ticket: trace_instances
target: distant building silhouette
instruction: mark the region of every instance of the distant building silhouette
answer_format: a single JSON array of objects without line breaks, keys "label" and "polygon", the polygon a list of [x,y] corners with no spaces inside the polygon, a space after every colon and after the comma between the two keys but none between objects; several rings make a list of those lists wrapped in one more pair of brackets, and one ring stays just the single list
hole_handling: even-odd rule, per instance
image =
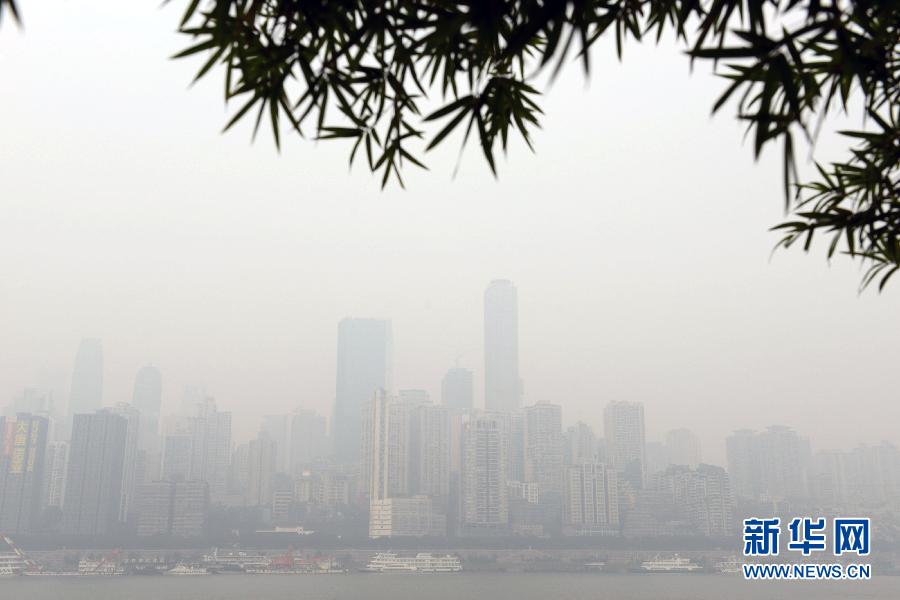
[{"label": "distant building silhouette", "polygon": [[621,473],[620,480],[628,483],[635,489],[641,489],[646,479],[647,471],[644,412],[643,405],[636,402],[612,401],[604,408],[604,429],[607,457],[608,462]]},{"label": "distant building silhouette", "polygon": [[810,494],[809,478],[812,462],[809,441],[801,437],[789,427],[773,426],[760,433],[748,430],[736,431],[726,439],[728,470],[731,475],[735,497],[754,500],[805,499]]},{"label": "distant building silhouette", "polygon": [[62,533],[82,535],[102,535],[110,533],[119,520],[128,424],[126,419],[111,412],[100,411],[90,414],[75,414],[74,418],[63,510]]},{"label": "distant building silhouette", "polygon": [[384,320],[346,318],[339,323],[338,335],[336,391],[332,429],[335,459],[340,462],[351,463],[360,460],[360,451],[362,406],[380,389],[391,390],[392,352],[391,322]]},{"label": "distant building silhouette", "polygon": [[666,439],[665,444],[668,464],[673,465],[683,465],[695,468],[700,464],[702,460],[701,447],[699,439],[693,432],[687,429],[682,428],[669,431],[666,435]]},{"label": "distant building silhouette", "polygon": [[448,370],[442,381],[442,394],[441,399],[443,406],[453,409],[468,410],[473,408],[474,400],[474,396],[473,375],[471,370],[455,367]]},{"label": "distant building silhouette", "polygon": [[290,431],[290,441],[289,474],[296,475],[302,473],[303,468],[314,460],[326,457],[329,453],[327,433],[326,418],[311,410],[297,409],[290,417],[291,422]]},{"label": "distant building silhouette", "polygon": [[209,488],[205,482],[195,481],[181,482],[157,481],[138,486],[137,502],[139,513],[137,528],[137,536],[147,536],[168,535],[176,537],[199,537],[205,533],[208,516],[209,496]]},{"label": "distant building silhouette", "polygon": [[513,283],[507,280],[493,280],[484,293],[484,343],[485,365],[485,408],[490,411],[511,412],[521,407],[522,386],[519,371],[518,324],[518,313],[517,292]]},{"label": "distant building silhouette", "polygon": [[140,449],[158,455],[160,451],[160,441],[159,434],[162,392],[162,377],[160,371],[152,365],[148,365],[141,368],[136,375],[133,389],[132,404],[140,413]]},{"label": "distant building silhouette", "polygon": [[19,412],[15,417],[0,417],[0,531],[7,534],[26,533],[32,531],[40,508],[48,429],[48,418]]},{"label": "distant building silhouette", "polygon": [[94,338],[84,338],[80,343],[76,354],[71,383],[68,410],[68,415],[90,413],[103,407],[103,357],[102,340]]},{"label": "distant building silhouette", "polygon": [[265,506],[271,504],[273,491],[273,482],[276,470],[278,448],[276,442],[264,431],[258,435],[257,439],[251,440],[248,445],[247,492],[245,501],[247,506]]}]

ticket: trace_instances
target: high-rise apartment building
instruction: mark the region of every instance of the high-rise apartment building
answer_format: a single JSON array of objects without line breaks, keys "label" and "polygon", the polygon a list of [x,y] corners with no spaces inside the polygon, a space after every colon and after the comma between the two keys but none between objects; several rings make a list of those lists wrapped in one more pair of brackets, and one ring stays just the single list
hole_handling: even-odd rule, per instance
[{"label": "high-rise apartment building", "polygon": [[20,412],[14,417],[0,417],[0,531],[7,534],[28,533],[33,529],[41,506],[41,497],[44,480],[43,475],[48,429],[48,418]]},{"label": "high-rise apartment building", "polygon": [[275,442],[277,453],[276,452],[275,470],[279,473],[288,473],[290,461],[290,445],[291,439],[290,432],[291,420],[290,415],[264,415],[261,421],[260,432],[265,433],[269,438]]},{"label": "high-rise apartment building", "polygon": [[277,443],[265,432],[260,432],[258,438],[250,441],[248,449],[248,463],[247,472],[248,482],[246,500],[247,506],[265,506],[272,503],[273,481],[276,472],[277,460]]},{"label": "high-rise apartment building", "polygon": [[732,477],[735,495],[742,498],[754,500],[776,500],[806,498],[810,493],[809,476],[812,464],[811,450],[808,441],[789,428],[780,426],[773,426],[760,433],[746,430],[737,431],[726,439],[728,470]]},{"label": "high-rise apartment building", "polygon": [[119,520],[128,422],[125,418],[108,411],[98,411],[91,414],[78,414],[74,416],[61,529],[62,533],[84,535],[102,535],[110,532]]},{"label": "high-rise apartment building", "polygon": [[612,401],[604,408],[604,429],[607,459],[610,464],[622,474],[620,480],[628,483],[635,489],[641,489],[646,478],[647,463],[645,438],[644,407],[640,402]]},{"label": "high-rise apartment building", "polygon": [[597,440],[592,428],[583,422],[579,422],[567,429],[564,435],[564,460],[567,465],[575,465],[587,462],[595,462],[597,459],[598,445]]},{"label": "high-rise apartment building", "polygon": [[734,504],[729,477],[725,469],[717,466],[702,464],[695,469],[681,465],[672,465],[656,476],[656,489],[665,493],[669,504],[677,510],[679,515],[692,524],[695,533],[709,537],[724,537],[736,535],[733,511]]},{"label": "high-rise apartment building", "polygon": [[379,389],[391,390],[392,349],[391,326],[390,321],[371,319],[354,319],[346,318],[339,323],[338,330],[336,393],[332,429],[335,460],[346,463],[354,463],[360,459],[360,447],[363,407]]},{"label": "high-rise apartment building", "polygon": [[509,513],[509,505],[506,467],[507,463],[506,450],[502,423],[497,419],[490,416],[475,416],[464,423],[462,435],[461,511],[460,522],[463,533],[481,534],[504,531],[508,527]]},{"label": "high-rise apartment building", "polygon": [[566,468],[564,515],[565,531],[580,535],[608,535],[617,533],[619,524],[617,472],[601,463],[591,462],[582,462]]},{"label": "high-rise apartment building", "polygon": [[525,481],[538,483],[540,502],[545,504],[561,506],[564,474],[563,465],[563,453],[561,415],[561,406],[549,403],[538,403],[523,409],[525,468]]},{"label": "high-rise apartment building", "polygon": [[687,429],[681,428],[667,432],[665,442],[665,447],[668,465],[683,465],[695,468],[700,464],[702,460],[700,440],[693,432]]},{"label": "high-rise apartment building", "polygon": [[517,290],[510,280],[493,280],[484,293],[484,342],[485,364],[485,407],[487,411],[513,412],[521,407],[522,387],[519,371],[518,318]]},{"label": "high-rise apartment building", "polygon": [[142,537],[164,535],[178,537],[201,537],[205,532],[208,518],[209,496],[209,486],[205,482],[193,481],[180,482],[164,481],[157,481],[138,486],[136,503],[138,508],[137,534]]},{"label": "high-rise apartment building", "polygon": [[231,413],[217,410],[215,400],[207,397],[196,406],[196,412],[189,419],[191,438],[191,456],[188,480],[203,481],[209,483],[211,503],[219,502],[227,494],[227,483],[228,467],[231,454]]},{"label": "high-rise apartment building", "polygon": [[450,487],[450,409],[443,406],[437,406],[429,403],[420,405],[410,411],[410,441],[409,445],[410,473],[410,492],[414,494],[445,498],[449,495]]}]

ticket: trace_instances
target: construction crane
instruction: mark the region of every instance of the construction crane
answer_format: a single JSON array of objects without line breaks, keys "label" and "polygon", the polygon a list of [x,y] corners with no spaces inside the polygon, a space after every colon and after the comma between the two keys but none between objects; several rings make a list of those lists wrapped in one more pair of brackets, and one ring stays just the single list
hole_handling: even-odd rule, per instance
[{"label": "construction crane", "polygon": [[15,543],[11,538],[5,535],[0,535],[3,541],[18,558],[21,559],[24,564],[27,571],[32,572],[40,570],[39,565],[28,557]]}]

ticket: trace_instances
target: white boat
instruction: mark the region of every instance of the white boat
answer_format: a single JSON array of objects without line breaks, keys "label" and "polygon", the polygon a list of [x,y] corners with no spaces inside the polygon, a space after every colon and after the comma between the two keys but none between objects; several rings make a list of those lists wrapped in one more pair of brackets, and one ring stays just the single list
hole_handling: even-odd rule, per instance
[{"label": "white boat", "polygon": [[13,552],[0,552],[0,576],[7,577],[21,574],[25,572],[27,565],[21,556]]},{"label": "white boat", "polygon": [[250,552],[238,549],[231,549],[221,550],[218,548],[214,548],[212,553],[204,556],[201,563],[216,570],[220,569],[227,571],[254,570],[265,569],[269,567],[270,561],[268,557],[256,552]]},{"label": "white boat", "polygon": [[717,571],[724,574],[736,574],[741,572],[741,565],[736,557],[731,557],[726,560],[719,562],[714,565]]},{"label": "white boat", "polygon": [[197,565],[192,565],[180,563],[173,568],[165,573],[169,575],[188,576],[210,575],[207,569]]},{"label": "white boat", "polygon": [[413,557],[401,557],[390,551],[376,554],[362,570],[366,572],[391,573],[453,573],[463,571],[459,558],[454,555],[434,555],[430,553],[419,553]]},{"label": "white boat", "polygon": [[656,572],[675,573],[692,572],[702,570],[701,566],[693,562],[689,559],[679,557],[677,554],[670,558],[660,558],[658,556],[651,560],[642,562],[641,569],[647,572]]}]

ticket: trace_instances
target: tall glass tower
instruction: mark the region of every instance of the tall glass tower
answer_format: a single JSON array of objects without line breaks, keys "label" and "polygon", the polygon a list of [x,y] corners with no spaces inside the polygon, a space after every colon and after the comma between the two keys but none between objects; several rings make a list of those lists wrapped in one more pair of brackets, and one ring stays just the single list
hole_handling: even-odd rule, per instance
[{"label": "tall glass tower", "polygon": [[519,372],[517,289],[510,280],[493,280],[484,293],[484,340],[485,362],[485,408],[490,411],[513,412],[521,407],[522,387]]}]

